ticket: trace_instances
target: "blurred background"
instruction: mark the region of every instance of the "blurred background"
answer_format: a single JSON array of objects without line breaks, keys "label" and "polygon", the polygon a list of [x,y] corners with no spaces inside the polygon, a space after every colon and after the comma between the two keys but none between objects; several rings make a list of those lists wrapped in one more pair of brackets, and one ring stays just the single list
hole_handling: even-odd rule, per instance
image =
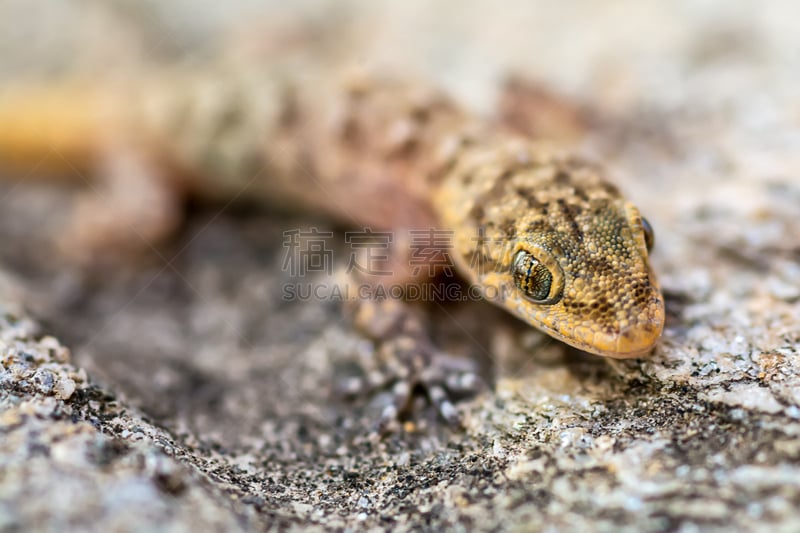
[{"label": "blurred background", "polygon": [[726,3],[712,0],[687,0],[665,3],[639,3],[626,0],[579,0],[567,3],[512,1],[497,5],[487,1],[428,3],[420,0],[398,3],[378,3],[358,0],[278,2],[238,0],[225,3],[183,1],[79,0],[54,4],[43,0],[3,0],[0,6],[0,74],[5,78],[20,76],[53,76],[66,73],[92,75],[124,72],[158,63],[183,62],[201,63],[226,54],[246,54],[278,47],[284,54],[287,48],[322,42],[316,51],[333,55],[340,63],[355,63],[433,79],[478,108],[485,106],[497,79],[513,71],[534,75],[564,91],[593,96],[596,100],[621,107],[640,101],[675,105],[692,97],[699,84],[713,90],[717,104],[740,96],[775,88],[776,69],[796,67],[798,45],[792,1]]}]

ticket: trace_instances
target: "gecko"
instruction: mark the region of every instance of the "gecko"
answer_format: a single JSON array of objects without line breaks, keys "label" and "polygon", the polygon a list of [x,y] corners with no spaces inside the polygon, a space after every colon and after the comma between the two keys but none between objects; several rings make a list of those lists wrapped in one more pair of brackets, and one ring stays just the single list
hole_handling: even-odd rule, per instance
[{"label": "gecko", "polygon": [[[488,301],[556,339],[588,353],[611,358],[636,358],[652,351],[664,328],[664,300],[648,256],[655,240],[649,223],[606,177],[601,167],[545,142],[530,140],[470,114],[443,92],[420,83],[355,74],[333,83],[331,75],[294,65],[283,69],[190,70],[181,67],[134,80],[97,80],[4,88],[0,103],[0,161],[17,167],[54,162],[82,180],[93,171],[91,188],[76,207],[71,226],[64,229],[63,249],[87,257],[165,239],[180,222],[180,200],[186,193],[225,201],[242,194],[268,205],[288,206],[331,217],[353,226],[398,231],[413,228],[443,228],[453,233],[452,256],[456,271]],[[407,272],[399,275],[417,283]]]}]

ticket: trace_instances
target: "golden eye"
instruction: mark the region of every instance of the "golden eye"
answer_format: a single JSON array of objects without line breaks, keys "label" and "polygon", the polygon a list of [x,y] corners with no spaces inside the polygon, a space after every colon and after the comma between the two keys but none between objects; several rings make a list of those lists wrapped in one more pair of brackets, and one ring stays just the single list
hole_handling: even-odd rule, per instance
[{"label": "golden eye", "polygon": [[520,291],[522,291],[527,298],[536,303],[545,303],[549,304],[554,303],[561,297],[560,293],[553,298],[549,298],[553,281],[553,275],[544,265],[531,254],[525,250],[521,250],[515,255],[512,267],[512,272],[515,284]]},{"label": "golden eye", "polygon": [[648,222],[646,218],[642,217],[642,225],[644,233],[646,247],[648,252],[651,252],[654,245],[655,238],[653,229],[649,222]]}]

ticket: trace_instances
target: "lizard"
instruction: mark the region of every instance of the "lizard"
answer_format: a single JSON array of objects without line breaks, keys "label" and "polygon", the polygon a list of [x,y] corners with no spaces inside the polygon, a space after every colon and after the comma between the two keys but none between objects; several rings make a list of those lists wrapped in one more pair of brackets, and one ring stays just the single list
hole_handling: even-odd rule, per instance
[{"label": "lizard", "polygon": [[292,205],[358,226],[377,229],[444,228],[452,232],[454,267],[485,299],[558,340],[588,353],[611,358],[639,357],[651,352],[662,332],[665,318],[663,296],[648,257],[655,238],[648,222],[594,164],[544,142],[530,140],[472,116],[444,93],[421,84],[356,75],[334,84],[329,76],[293,67],[262,72],[186,71],[178,69],[147,77],[147,81],[71,83],[5,88],[0,103],[0,161],[25,165],[40,161],[42,153],[80,177],[97,166],[99,180],[77,208],[73,225],[65,230],[64,249],[87,256],[165,238],[179,222],[179,199],[187,193],[227,200],[243,193],[266,204]]}]

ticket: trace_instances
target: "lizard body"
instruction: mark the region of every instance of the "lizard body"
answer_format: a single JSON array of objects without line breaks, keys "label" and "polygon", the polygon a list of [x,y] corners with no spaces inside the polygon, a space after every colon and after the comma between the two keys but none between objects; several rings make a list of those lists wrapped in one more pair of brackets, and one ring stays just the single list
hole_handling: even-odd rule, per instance
[{"label": "lizard body", "polygon": [[[443,228],[454,231],[454,260],[461,275],[478,286],[484,296],[526,322],[575,347],[601,356],[632,357],[651,351],[665,323],[662,295],[647,258],[652,235],[641,215],[595,167],[552,148],[505,133],[477,121],[441,93],[389,81],[373,81],[358,77],[341,86],[322,76],[304,78],[270,71],[269,75],[246,74],[186,75],[180,72],[157,77],[152,84],[98,86],[85,90],[51,91],[47,99],[29,91],[7,92],[0,106],[0,155],[24,158],[36,153],[37,142],[79,165],[124,147],[147,155],[148,164],[159,168],[165,182],[208,196],[228,199],[247,189],[247,195],[270,203],[293,204],[373,229]],[[170,230],[168,223],[158,223],[148,237]]]}]

